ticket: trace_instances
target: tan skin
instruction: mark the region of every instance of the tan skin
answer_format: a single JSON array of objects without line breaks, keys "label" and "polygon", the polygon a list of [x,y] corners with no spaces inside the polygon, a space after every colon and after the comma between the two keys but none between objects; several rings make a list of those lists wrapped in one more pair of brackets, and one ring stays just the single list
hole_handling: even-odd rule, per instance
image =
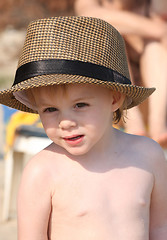
[{"label": "tan skin", "polygon": [[[101,87],[75,84],[67,87],[66,92],[59,87],[52,92],[46,88],[36,89],[34,93],[35,101],[45,130],[53,143],[30,160],[24,171],[20,187],[18,199],[18,240],[25,240],[89,240],[165,240],[167,235],[167,190],[166,186],[167,178],[167,167],[162,150],[157,143],[145,137],[130,135],[113,128],[111,123],[113,112],[121,106],[124,100],[124,96]],[[72,136],[80,136],[76,139],[66,139]]]},{"label": "tan skin", "polygon": [[[139,62],[140,66],[140,74],[139,78],[146,87],[154,86],[158,90],[149,98],[149,112],[146,125],[150,128],[146,129],[144,120],[138,108],[134,108],[129,114],[130,114],[129,120],[125,126],[127,131],[134,134],[148,135],[160,143],[162,147],[167,148],[167,125],[166,120],[167,98],[167,72],[166,68],[167,62],[167,25],[163,10],[162,15],[156,13],[156,4],[152,3],[151,7],[147,6],[147,1],[121,0],[104,0],[100,1],[96,0],[76,0],[75,5],[76,14],[101,18],[107,21],[117,28],[124,37],[129,47],[127,48],[130,61]],[[145,17],[147,8],[149,11],[150,17]],[[131,71],[132,80],[135,82],[133,78],[133,72]]]},{"label": "tan skin", "polygon": [[[103,4],[100,4],[98,0],[86,0],[84,1],[80,0],[76,0],[75,9],[76,9],[76,13],[80,15],[84,15],[102,18],[103,19],[109,22],[118,29],[119,32],[124,35],[129,34],[136,34],[145,38],[156,39],[154,40],[159,40],[163,38],[166,39],[167,30],[166,25],[166,23],[162,22],[158,22],[155,18],[154,22],[143,16],[141,15],[144,15],[144,7],[142,6],[141,5],[139,9],[134,7],[129,9],[125,8],[128,5],[123,6],[125,1],[118,0],[106,1],[108,0],[103,1]],[[133,10],[135,12],[129,12]],[[140,13],[141,14],[136,14],[136,13]]]}]

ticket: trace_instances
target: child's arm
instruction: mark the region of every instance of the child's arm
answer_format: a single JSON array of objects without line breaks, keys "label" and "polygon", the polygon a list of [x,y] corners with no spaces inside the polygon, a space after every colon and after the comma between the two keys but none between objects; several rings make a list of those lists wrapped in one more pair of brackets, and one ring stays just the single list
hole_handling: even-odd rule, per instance
[{"label": "child's arm", "polygon": [[30,161],[25,169],[23,173],[22,179],[18,196],[18,240],[46,240],[48,239],[47,235],[49,218],[51,210],[51,192],[50,175],[46,168],[39,161],[38,157],[36,157]]},{"label": "child's arm", "polygon": [[157,149],[155,145],[156,152],[156,154],[154,150],[153,170],[154,176],[154,186],[152,194],[151,204],[150,221],[150,240],[166,240],[167,238],[167,163],[164,156],[163,152],[159,148]]}]

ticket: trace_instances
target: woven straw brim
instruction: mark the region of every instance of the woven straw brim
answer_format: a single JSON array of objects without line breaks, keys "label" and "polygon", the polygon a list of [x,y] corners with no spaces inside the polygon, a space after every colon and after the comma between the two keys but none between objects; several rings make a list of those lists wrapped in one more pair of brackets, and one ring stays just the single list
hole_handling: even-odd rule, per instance
[{"label": "woven straw brim", "polygon": [[32,78],[22,82],[9,89],[4,90],[0,92],[0,103],[10,107],[13,108],[26,112],[34,113],[38,113],[36,111],[30,108],[29,108],[20,102],[14,97],[13,93],[15,92],[29,89],[39,87],[55,85],[68,84],[72,84],[76,83],[83,84],[95,84],[104,87],[106,87],[114,91],[117,91],[124,94],[130,99],[131,99],[130,103],[127,107],[127,109],[131,108],[140,104],[154,92],[155,88],[146,88],[138,86],[127,84],[123,84],[108,82],[103,81],[87,77],[76,75],[58,74],[54,74],[52,75],[43,75]]}]

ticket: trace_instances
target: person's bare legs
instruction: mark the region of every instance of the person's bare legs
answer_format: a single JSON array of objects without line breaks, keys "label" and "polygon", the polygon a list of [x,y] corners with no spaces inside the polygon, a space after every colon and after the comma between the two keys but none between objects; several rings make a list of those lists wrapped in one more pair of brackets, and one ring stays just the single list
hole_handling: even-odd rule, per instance
[{"label": "person's bare legs", "polygon": [[148,118],[149,132],[151,137],[160,143],[162,147],[167,148],[167,125],[166,121],[167,105],[167,52],[165,48],[161,44],[157,42],[151,42],[146,45],[145,49],[141,58],[141,70],[142,78],[144,82],[146,87],[152,86],[156,87],[156,91],[149,97],[149,113]]},{"label": "person's bare legs", "polygon": [[[131,134],[142,135],[147,135],[145,127],[145,125],[142,114],[139,108],[139,106],[129,109],[127,112],[124,124],[124,127],[126,132]],[[140,59],[139,58],[138,56],[140,55],[143,49],[143,46],[140,38],[135,36],[132,37],[126,36],[127,52],[128,63],[131,80],[134,83],[132,84],[136,84],[135,78],[134,75],[134,70],[129,59],[133,54],[133,58],[137,58],[139,59],[135,59],[136,61]],[[140,71],[140,69],[136,70],[139,71]]]},{"label": "person's bare legs", "polygon": [[127,133],[139,135],[147,135],[145,128],[143,117],[140,111],[139,107],[135,107],[133,108],[128,110],[127,117],[125,118],[125,122],[124,124],[125,130]]}]

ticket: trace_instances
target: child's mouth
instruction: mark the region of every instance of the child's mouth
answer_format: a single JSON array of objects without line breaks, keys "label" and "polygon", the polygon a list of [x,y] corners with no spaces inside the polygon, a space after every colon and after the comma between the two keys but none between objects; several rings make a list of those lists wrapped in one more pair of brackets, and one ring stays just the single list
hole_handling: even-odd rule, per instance
[{"label": "child's mouth", "polygon": [[76,144],[80,143],[82,140],[84,136],[85,135],[76,135],[78,136],[66,137],[64,139],[67,143],[75,145]]}]

